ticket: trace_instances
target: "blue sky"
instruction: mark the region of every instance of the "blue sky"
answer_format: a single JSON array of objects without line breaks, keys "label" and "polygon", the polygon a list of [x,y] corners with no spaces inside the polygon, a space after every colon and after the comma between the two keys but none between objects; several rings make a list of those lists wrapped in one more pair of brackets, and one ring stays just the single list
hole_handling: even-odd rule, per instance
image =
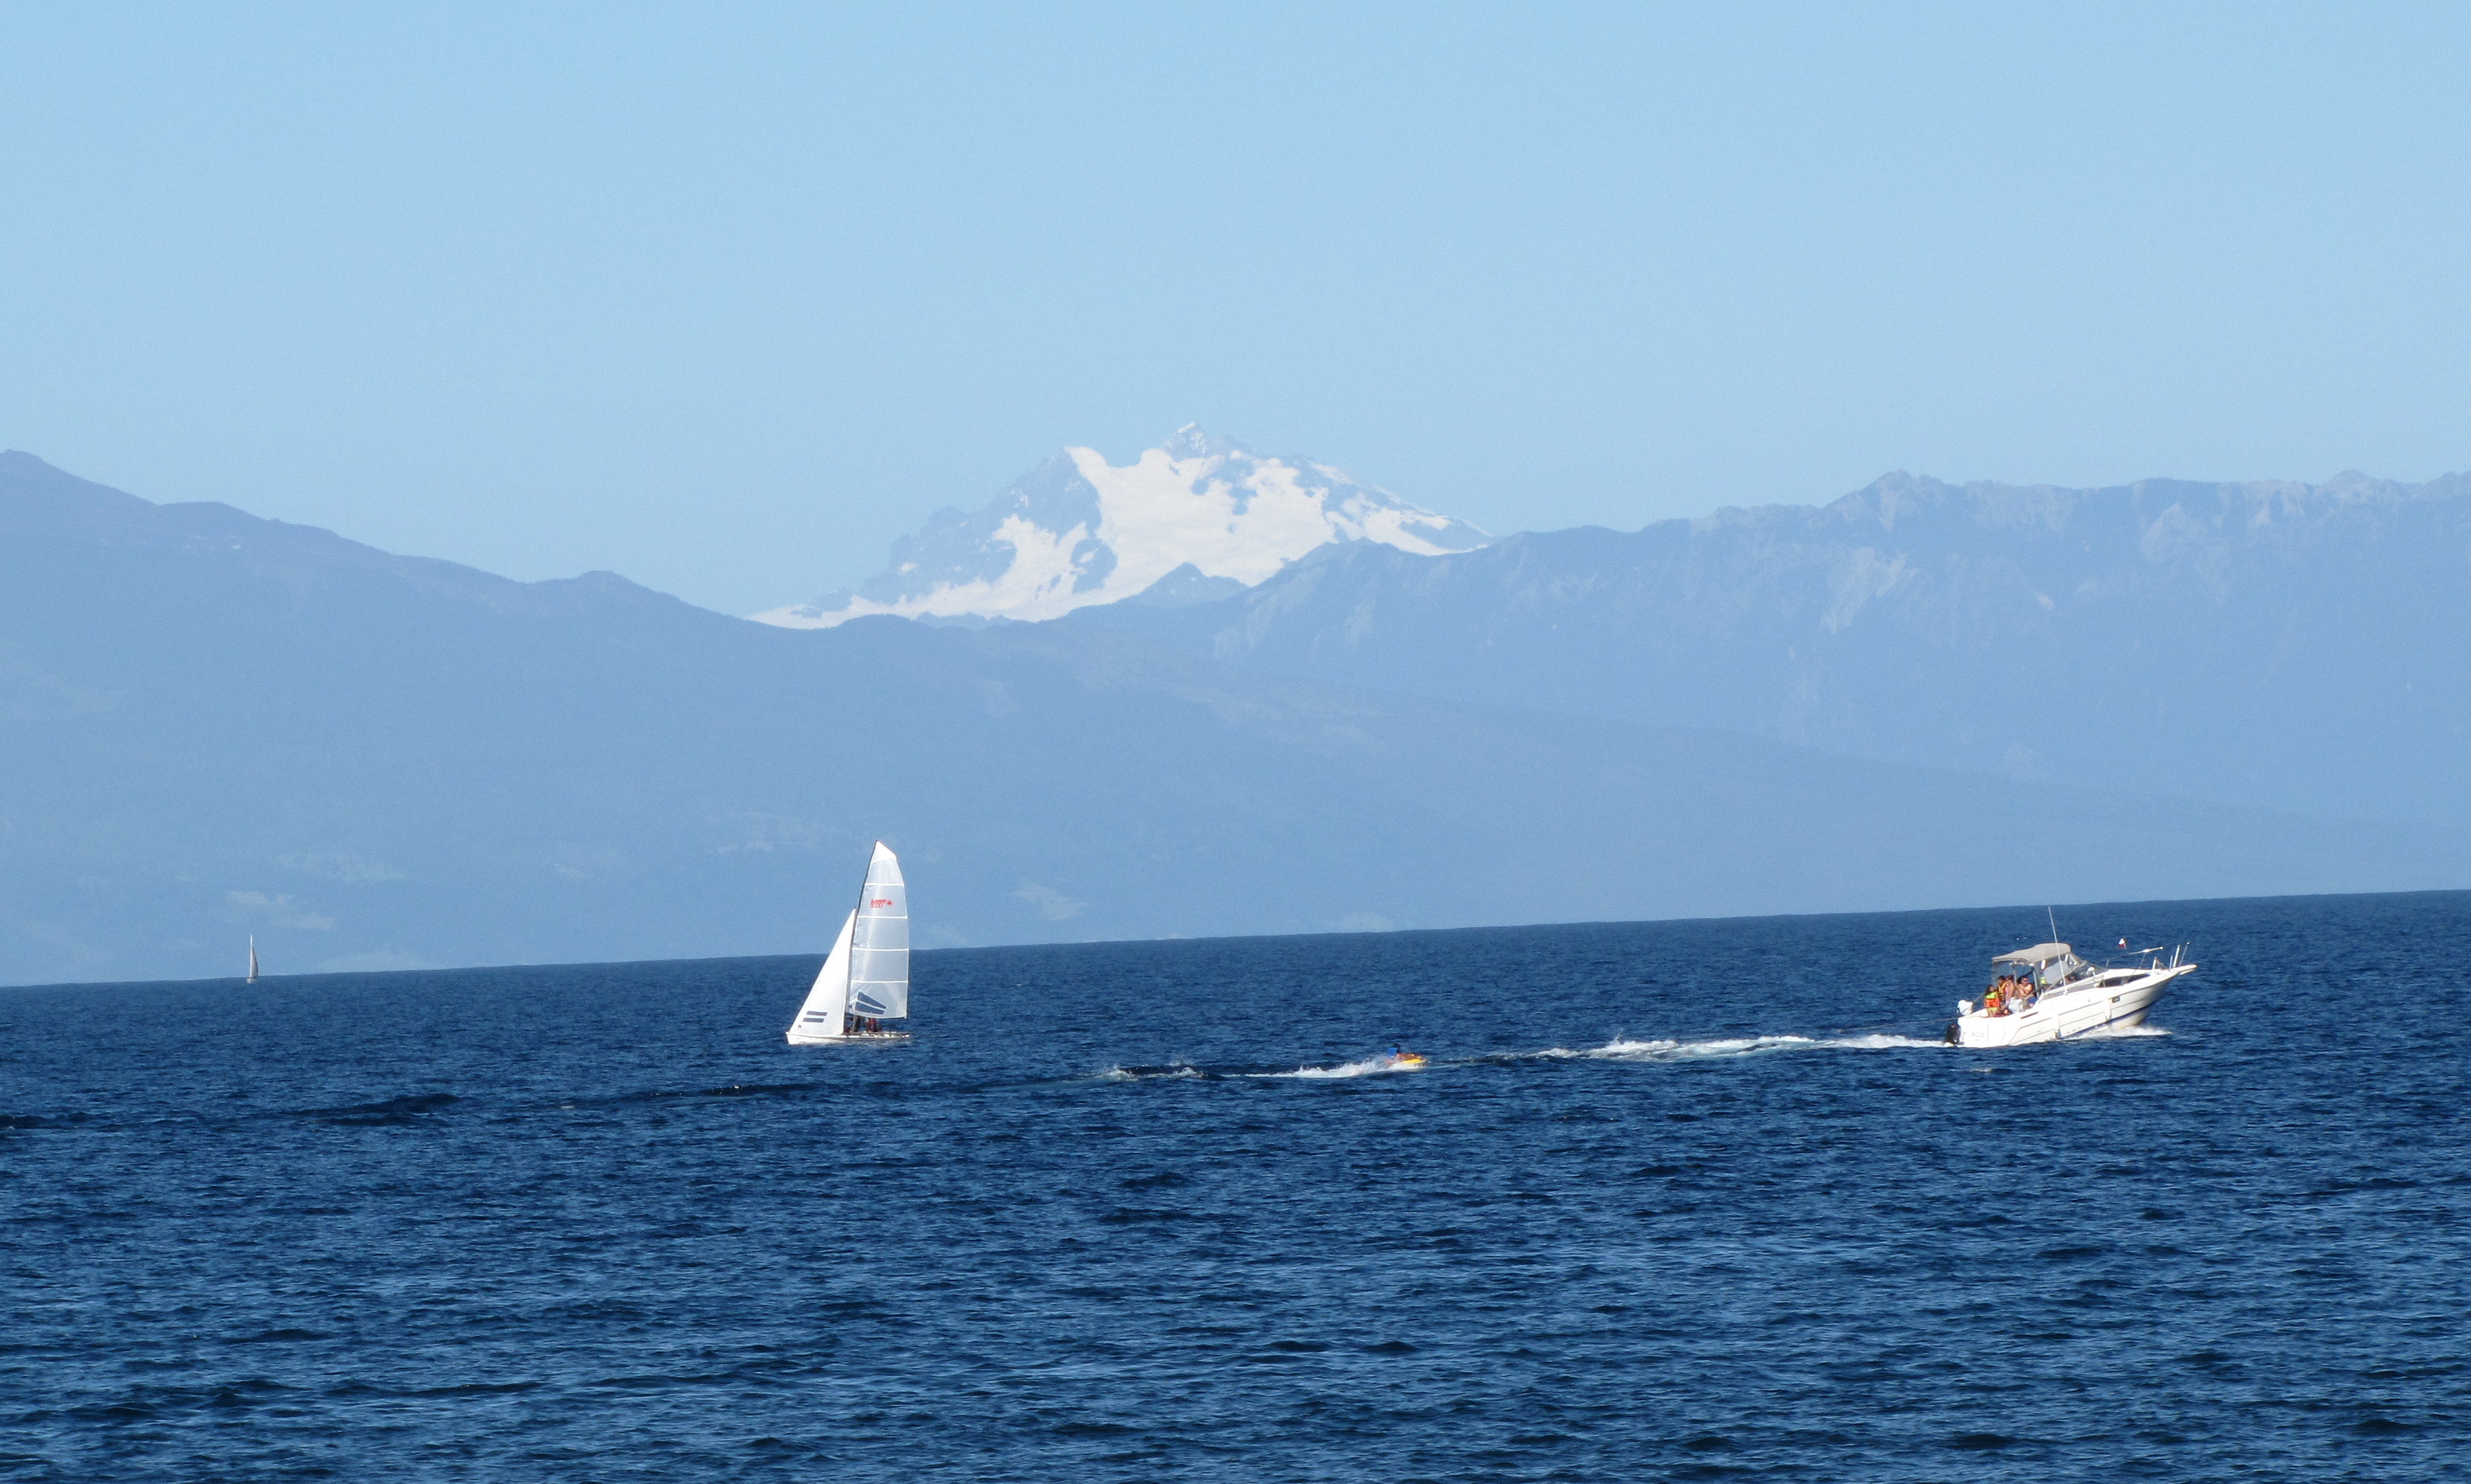
[{"label": "blue sky", "polygon": [[208,499],[529,578],[604,568],[732,612],[808,598],[876,570],[888,541],[942,504],[977,505],[1057,446],[1088,442],[1120,459],[1190,418],[1271,451],[1310,454],[1494,530],[1644,522],[1740,503],[1824,501],[1897,466],[1946,477],[2093,483],[2148,476],[2321,478],[2348,466],[2411,480],[2471,465],[2471,110],[2461,104],[2471,9],[2406,6],[1028,7],[16,6],[0,12],[0,442],[153,499]]}]

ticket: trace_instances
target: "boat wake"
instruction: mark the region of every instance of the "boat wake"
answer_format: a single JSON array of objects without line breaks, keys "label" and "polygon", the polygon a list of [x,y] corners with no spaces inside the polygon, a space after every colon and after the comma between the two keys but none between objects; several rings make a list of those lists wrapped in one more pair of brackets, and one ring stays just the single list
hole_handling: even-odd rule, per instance
[{"label": "boat wake", "polygon": [[1385,1055],[1329,1067],[1305,1066],[1280,1071],[1231,1069],[1211,1070],[1184,1063],[1158,1066],[1111,1066],[1092,1074],[1090,1080],[1108,1082],[1128,1082],[1165,1080],[1288,1079],[1330,1080],[1424,1070],[1430,1064],[1423,1061],[1402,1063]]},{"label": "boat wake", "polygon": [[1424,1071],[1431,1064],[1424,1061],[1401,1063],[1386,1055],[1327,1068],[1302,1067],[1286,1072],[1248,1073],[1257,1077],[1289,1079],[1337,1079]]},{"label": "boat wake", "polygon": [[1821,1049],[1944,1049],[1942,1041],[1886,1034],[1870,1034],[1847,1037],[1819,1038],[1795,1035],[1765,1036],[1687,1041],[1671,1039],[1640,1040],[1618,1038],[1601,1047],[1583,1049],[1559,1048],[1520,1054],[1532,1058],[1654,1062],[1737,1058],[1791,1051]]},{"label": "boat wake", "polygon": [[1165,1066],[1111,1066],[1094,1074],[1092,1080],[1114,1082],[1156,1080],[1199,1080],[1212,1075],[1200,1069],[1187,1064],[1174,1064]]},{"label": "boat wake", "polygon": [[[1447,1067],[1503,1066],[1539,1060],[1665,1063],[1733,1059],[1797,1051],[1834,1050],[1948,1050],[1943,1041],[1880,1033],[1824,1038],[1792,1035],[1724,1038],[1702,1040],[1617,1038],[1604,1045],[1587,1048],[1550,1048],[1540,1050],[1488,1053],[1462,1059],[1400,1062],[1385,1055],[1328,1066],[1304,1066],[1277,1071],[1232,1068],[1207,1069],[1187,1063],[1153,1066],[1114,1065],[1089,1075],[1088,1080],[1106,1082],[1141,1082],[1161,1080],[1340,1080],[1411,1072]],[[2117,1031],[2122,1035],[2165,1034],[2156,1029]]]}]

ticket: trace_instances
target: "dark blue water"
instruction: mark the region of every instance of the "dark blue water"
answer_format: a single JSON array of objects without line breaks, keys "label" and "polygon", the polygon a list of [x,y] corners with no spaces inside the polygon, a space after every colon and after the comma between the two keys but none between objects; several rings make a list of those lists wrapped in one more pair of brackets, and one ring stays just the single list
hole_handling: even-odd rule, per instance
[{"label": "dark blue water", "polygon": [[[2039,912],[1971,912],[937,953],[919,956],[913,1044],[789,1051],[781,1039],[812,962],[764,960],[0,991],[0,1476],[34,1479],[1534,1479],[2461,1478],[2471,1452],[2471,1155],[2463,1148],[2471,894],[2081,908],[2060,918],[2079,942],[2191,940],[2205,968],[2162,1001],[2154,1034],[1991,1053],[1933,1045],[1956,997],[1979,992],[1990,954],[2042,936]],[[1396,1038],[1437,1056],[1427,1072],[1256,1076],[1356,1063]]]}]

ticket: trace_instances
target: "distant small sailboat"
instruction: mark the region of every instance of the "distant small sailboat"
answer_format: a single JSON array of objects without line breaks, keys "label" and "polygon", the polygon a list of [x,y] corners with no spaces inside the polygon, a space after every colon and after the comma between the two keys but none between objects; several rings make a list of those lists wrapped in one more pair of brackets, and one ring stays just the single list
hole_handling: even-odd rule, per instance
[{"label": "distant small sailboat", "polygon": [[787,1036],[789,1045],[809,1045],[908,1039],[906,1033],[882,1029],[882,1022],[907,1016],[909,939],[906,886],[896,855],[879,840],[875,845],[858,907],[850,913]]},{"label": "distant small sailboat", "polygon": [[247,973],[245,982],[251,984],[257,982],[259,976],[259,964],[254,946],[254,938],[251,934],[248,941]]}]

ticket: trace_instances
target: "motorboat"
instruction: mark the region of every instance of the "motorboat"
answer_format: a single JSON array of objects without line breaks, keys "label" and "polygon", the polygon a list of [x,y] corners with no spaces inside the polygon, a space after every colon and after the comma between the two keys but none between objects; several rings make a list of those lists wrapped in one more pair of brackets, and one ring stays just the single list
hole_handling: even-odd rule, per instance
[{"label": "motorboat", "polygon": [[2014,989],[1993,988],[1981,1002],[1962,999],[1943,1038],[1950,1044],[1967,1047],[2003,1047],[2066,1039],[2140,1025],[2169,984],[2199,966],[2184,959],[2184,945],[2137,951],[2098,965],[2082,958],[2067,943],[2049,942],[1995,956],[1993,967],[2021,971],[2009,976]]}]

